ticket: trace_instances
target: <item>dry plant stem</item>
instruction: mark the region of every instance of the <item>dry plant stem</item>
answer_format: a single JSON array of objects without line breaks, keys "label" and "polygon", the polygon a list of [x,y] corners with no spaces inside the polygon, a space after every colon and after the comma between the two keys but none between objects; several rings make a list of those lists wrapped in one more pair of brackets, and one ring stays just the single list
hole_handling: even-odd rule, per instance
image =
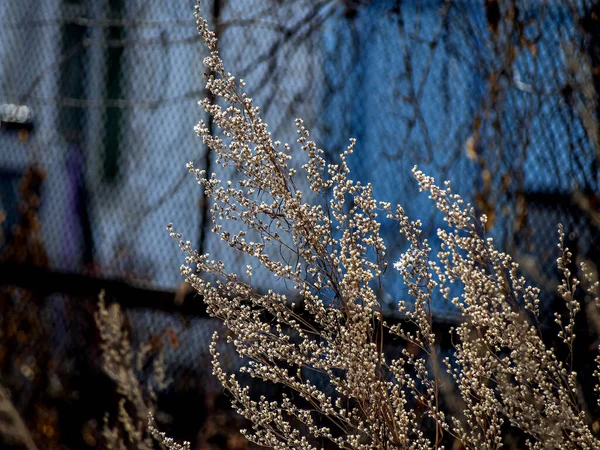
[{"label": "dry plant stem", "polygon": [[[206,86],[212,98],[199,102],[220,132],[213,136],[202,120],[195,129],[223,167],[232,166],[240,176],[239,181],[222,181],[189,163],[187,168],[214,203],[211,211],[212,229],[226,244],[247,255],[280,280],[290,281],[302,302],[298,305],[273,290],[259,294],[241,275],[229,272],[223,262],[197,252],[170,225],[166,228],[187,255],[181,273],[202,296],[211,315],[222,320],[228,330],[227,342],[248,362],[240,371],[264,383],[287,387],[276,401],[256,396],[232,374],[227,374],[220,363],[216,333],[210,348],[214,373],[231,395],[234,408],[252,423],[252,430],[241,430],[247,438],[259,445],[279,449],[317,449],[325,440],[342,449],[439,449],[450,435],[468,449],[495,449],[503,446],[503,431],[509,427],[519,428],[529,436],[529,448],[600,448],[577,401],[577,375],[572,371],[573,327],[579,305],[574,296],[579,283],[567,268],[571,254],[564,246],[561,227],[559,245],[563,255],[558,264],[565,278],[559,289],[568,310],[567,323],[557,314],[562,338],[572,357],[566,366],[543,341],[538,326],[539,290],[526,284],[515,261],[495,248],[493,240],[484,236],[487,217],[476,218],[473,207],[452,191],[448,182],[443,189],[415,167],[413,173],[422,191],[427,191],[448,225],[437,232],[440,243],[435,259],[429,241],[422,237],[421,222],[409,220],[402,208],[374,200],[371,185],[352,181],[347,162],[357,143],[352,139],[336,165],[326,162],[300,118],[295,121],[304,165],[297,167],[291,146],[274,141],[251,98],[244,91],[244,82],[227,73],[216,49],[216,38],[196,8],[197,30],[210,51],[204,62],[208,70]],[[443,361],[464,403],[463,418],[452,416],[442,409],[438,351],[432,325],[432,296],[437,292],[453,304],[465,319],[454,329],[454,358]],[[382,219],[396,220],[409,245],[395,266],[408,289],[398,307],[410,324],[389,325],[382,320],[382,303],[378,297],[386,264],[386,248],[379,234]],[[396,335],[407,344],[398,355],[386,355],[383,350],[384,334]],[[310,374],[317,374],[324,383],[315,385]],[[247,265],[246,276],[251,279],[254,266]],[[457,298],[450,285],[459,285]]]},{"label": "dry plant stem", "polygon": [[[152,416],[156,400],[156,390],[164,389],[167,383],[164,367],[163,353],[159,352],[158,356],[152,361],[153,372],[145,387],[139,380],[138,375],[147,361],[151,346],[142,346],[136,353],[132,347],[129,335],[124,328],[124,316],[118,304],[113,304],[107,307],[104,300],[104,292],[99,297],[98,310],[95,316],[101,339],[101,348],[103,360],[103,367],[106,373],[115,383],[117,392],[121,397],[119,402],[116,420],[111,424],[107,413],[103,433],[106,449],[122,450],[133,448],[140,450],[150,450],[154,448],[153,439],[159,436],[151,423],[149,429],[148,418]],[[183,447],[173,447],[174,450],[185,450],[185,443]]]},{"label": "dry plant stem", "polygon": [[36,446],[30,432],[10,398],[10,393],[4,387],[0,386],[0,438],[4,444],[10,447],[14,446],[20,448],[27,450],[38,450]]}]

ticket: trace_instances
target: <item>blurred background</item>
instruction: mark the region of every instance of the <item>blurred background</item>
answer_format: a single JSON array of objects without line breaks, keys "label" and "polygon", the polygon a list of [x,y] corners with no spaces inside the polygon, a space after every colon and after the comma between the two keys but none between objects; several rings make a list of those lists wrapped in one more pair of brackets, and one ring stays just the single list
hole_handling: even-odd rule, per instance
[{"label": "blurred background", "polygon": [[[169,222],[198,248],[224,260],[233,269],[244,273],[247,260],[222,248],[210,232],[207,201],[184,167],[189,160],[210,172],[220,170],[192,128],[201,119],[207,119],[197,102],[204,97],[202,60],[206,52],[196,33],[192,0],[26,0],[0,2],[0,383],[5,390],[0,405],[5,417],[18,417],[24,433],[13,437],[15,426],[0,426],[5,441],[15,448],[101,449],[104,414],[115,412],[117,395],[100,362],[100,342],[93,316],[100,290],[123,307],[133,343],[165,351],[166,369],[173,382],[159,398],[157,420],[173,435],[191,440],[194,448],[247,448],[236,430],[241,422],[229,413],[228,400],[211,376],[208,344],[217,324],[207,317],[201,302],[180,281],[181,252],[164,228]],[[600,1],[586,0],[205,0],[205,16],[220,39],[219,48],[227,70],[242,78],[277,140],[295,142],[294,117],[302,117],[329,161],[335,162],[352,136],[359,140],[350,164],[355,179],[373,183],[376,199],[402,204],[412,218],[420,218],[432,240],[442,222],[425,195],[420,195],[410,171],[415,164],[438,180],[452,179],[454,189],[489,217],[488,233],[520,263],[527,278],[543,290],[542,310],[550,310],[555,300],[557,223],[563,222],[575,262],[586,261],[593,267],[600,259],[599,161],[600,157]],[[598,324],[585,307],[580,319],[581,382],[587,381],[589,352],[597,347]],[[381,297],[391,318],[403,290],[397,276],[388,271]],[[382,224],[390,261],[395,261],[405,246],[393,222]],[[450,306],[440,300],[435,306],[439,327],[451,326],[458,319]],[[285,289],[270,277],[252,277],[257,289]]]}]

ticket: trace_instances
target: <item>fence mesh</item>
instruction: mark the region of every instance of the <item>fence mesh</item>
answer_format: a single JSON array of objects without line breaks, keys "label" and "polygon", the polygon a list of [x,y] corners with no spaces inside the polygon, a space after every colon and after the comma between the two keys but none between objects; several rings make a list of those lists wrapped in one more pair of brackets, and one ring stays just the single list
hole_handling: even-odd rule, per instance
[{"label": "fence mesh", "polygon": [[[578,259],[599,261],[598,168],[598,91],[600,87],[600,5],[590,0],[441,1],[343,0],[300,1],[214,0],[206,4],[206,15],[220,38],[220,51],[230,71],[244,79],[277,140],[294,142],[294,117],[302,117],[331,162],[336,160],[351,136],[359,140],[350,165],[356,179],[373,183],[375,198],[405,205],[410,216],[422,219],[431,238],[443,223],[409,174],[415,164],[439,180],[452,179],[455,189],[489,217],[490,233],[517,258],[532,281],[552,291],[555,284],[556,223],[563,222]],[[164,230],[170,221],[198,246],[244,272],[246,260],[222,248],[208,232],[207,203],[183,166],[192,159],[197,167],[216,170],[214,159],[192,130],[204,114],[196,102],[205,96],[202,60],[205,55],[192,16],[194,1],[47,0],[0,3],[0,206],[2,221],[0,246],[2,267],[44,268],[44,279],[3,277],[2,295],[3,349],[2,383],[23,393],[15,401],[29,419],[37,417],[34,404],[83,403],[68,396],[73,392],[87,392],[82,377],[90,370],[100,377],[92,315],[94,302],[72,293],[72,287],[41,289],[56,274],[78,275],[77,284],[92,280],[119,280],[150,291],[182,292],[178,268],[182,260],[179,249]],[[164,331],[174,336],[168,368],[174,379],[208,383],[203,353],[215,324],[206,319],[156,311],[151,301],[127,312],[134,336],[140,343]],[[101,412],[91,407],[87,419],[78,418],[81,434],[59,445],[76,447],[96,443],[92,430],[102,425]],[[393,223],[382,227],[392,262],[406,246]],[[389,272],[384,298],[391,310],[401,297],[401,286]],[[260,273],[252,279],[260,289],[284,288]],[[57,393],[51,400],[33,399],[53,383]],[[49,406],[39,436],[55,426]],[[451,315],[450,306],[441,302],[436,306],[439,316]]]}]

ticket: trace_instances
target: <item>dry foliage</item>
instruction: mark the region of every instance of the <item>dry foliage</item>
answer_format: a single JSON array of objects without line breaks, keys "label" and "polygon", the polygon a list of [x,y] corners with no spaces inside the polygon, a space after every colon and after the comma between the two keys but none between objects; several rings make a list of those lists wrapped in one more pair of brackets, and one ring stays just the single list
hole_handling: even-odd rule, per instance
[{"label": "dry foliage", "polygon": [[[208,70],[206,86],[211,95],[200,104],[210,116],[218,134],[201,121],[195,131],[217,156],[217,164],[233,167],[241,175],[236,182],[223,181],[188,164],[188,169],[212,200],[212,231],[230,246],[254,258],[257,266],[248,266],[246,275],[230,272],[223,262],[199,253],[169,225],[167,229],[187,256],[181,271],[189,283],[202,296],[211,315],[222,320],[229,332],[226,338],[245,362],[240,375],[226,373],[220,363],[216,334],[211,345],[214,373],[230,394],[234,409],[253,424],[243,435],[258,445],[280,449],[316,449],[330,445],[345,449],[436,449],[453,442],[467,449],[489,449],[503,447],[507,430],[520,430],[529,448],[600,448],[579,399],[577,375],[572,369],[575,317],[581,306],[576,297],[580,282],[569,269],[572,255],[564,243],[564,230],[559,226],[559,256],[557,264],[563,278],[557,292],[564,300],[564,312],[556,312],[557,332],[568,358],[564,360],[555,349],[545,345],[539,326],[539,290],[527,284],[512,258],[496,248],[492,239],[485,236],[487,216],[476,217],[474,208],[451,190],[449,182],[442,187],[416,168],[412,171],[421,190],[427,192],[448,225],[438,231],[437,250],[422,235],[421,222],[409,220],[402,208],[374,200],[371,185],[352,181],[346,161],[357,144],[352,139],[337,164],[327,163],[300,118],[296,122],[299,144],[306,162],[298,169],[292,162],[292,147],[273,140],[259,109],[244,91],[244,82],[227,72],[217,50],[217,40],[197,7],[196,16],[199,33],[211,53],[203,61]],[[398,324],[385,323],[378,291],[387,268],[386,248],[379,234],[382,220],[394,220],[410,245],[395,266],[407,288],[398,307],[406,320]],[[433,327],[432,300],[439,294],[455,306],[463,321],[451,332],[455,350],[451,358],[440,356]],[[258,293],[248,281],[259,265],[287,284],[302,301],[293,304],[287,296],[273,291]],[[253,396],[250,386],[240,381],[247,376],[279,388],[277,399]],[[405,348],[393,356],[384,352],[384,338],[402,340]],[[590,271],[583,267],[588,295],[597,302],[598,283],[593,281]],[[450,405],[442,400],[446,392],[457,392],[463,403]]]},{"label": "dry foliage", "polygon": [[[115,384],[117,392],[120,398],[116,417],[112,418],[106,414],[103,434],[106,449],[125,450],[129,449],[150,450],[154,448],[152,437],[161,437],[153,426],[153,414],[156,402],[156,391],[166,387],[167,381],[164,369],[163,353],[161,352],[152,361],[153,371],[145,386],[140,380],[140,375],[149,358],[150,345],[142,346],[138,351],[134,351],[129,335],[124,326],[124,316],[118,304],[114,303],[107,308],[104,299],[104,293],[101,293],[95,318],[100,333],[103,369]],[[174,447],[183,449],[186,447]]]}]

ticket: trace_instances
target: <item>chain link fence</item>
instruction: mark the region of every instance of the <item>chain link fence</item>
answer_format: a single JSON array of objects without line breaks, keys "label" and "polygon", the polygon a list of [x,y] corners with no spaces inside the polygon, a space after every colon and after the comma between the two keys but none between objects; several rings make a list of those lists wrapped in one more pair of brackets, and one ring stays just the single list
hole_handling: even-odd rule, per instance
[{"label": "chain link fence", "polygon": [[[171,336],[167,369],[176,382],[172,392],[199,392],[208,382],[206,347],[215,324],[198,312],[184,315],[174,299],[190,298],[177,271],[183,256],[164,228],[171,221],[197,246],[243,272],[248,261],[222,247],[209,231],[206,200],[184,168],[191,159],[197,167],[220,171],[192,128],[205,115],[196,102],[205,96],[202,61],[205,51],[196,33],[192,1],[50,0],[0,3],[0,188],[3,324],[2,383],[22,393],[15,401],[28,419],[41,424],[36,436],[43,437],[60,429],[50,407],[41,421],[34,402],[62,407],[87,402],[86,377],[102,378],[92,317],[96,288],[106,287],[109,297],[130,305],[128,316],[134,338],[142,343],[161,333]],[[489,233],[514,255],[533,282],[552,292],[556,283],[556,224],[563,221],[577,257],[594,263],[599,260],[598,167],[598,92],[600,88],[600,4],[592,1],[516,0],[507,1],[375,0],[330,0],[308,1],[213,0],[206,3],[206,16],[220,38],[220,51],[229,71],[244,79],[277,140],[295,141],[294,117],[302,117],[330,161],[336,161],[351,136],[359,141],[350,163],[355,179],[373,183],[375,198],[404,205],[411,218],[421,218],[433,240],[436,227],[444,225],[425,196],[421,195],[409,171],[416,164],[439,181],[447,178],[489,221]],[[94,446],[104,410],[97,404],[86,416],[71,420],[82,432],[70,440],[56,437],[57,448]],[[394,223],[382,224],[391,263],[405,247]],[[389,270],[382,297],[391,311],[402,294],[402,287]],[[259,272],[252,278],[259,289],[286,289]],[[451,317],[450,307],[441,302],[436,306],[439,318]]]}]

